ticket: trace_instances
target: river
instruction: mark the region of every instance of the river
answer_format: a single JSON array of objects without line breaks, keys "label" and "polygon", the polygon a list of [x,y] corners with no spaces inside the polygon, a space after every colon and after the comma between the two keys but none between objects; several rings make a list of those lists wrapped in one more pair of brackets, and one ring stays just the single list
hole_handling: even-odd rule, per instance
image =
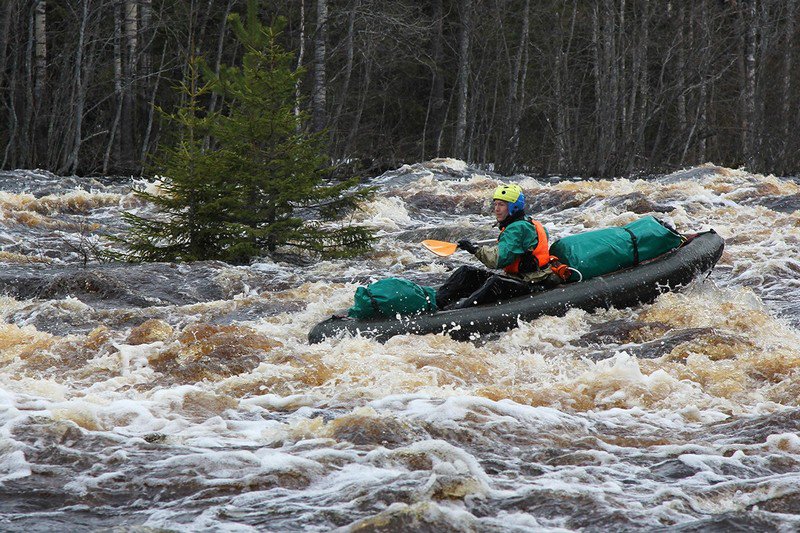
[{"label": "river", "polygon": [[[141,264],[99,263],[95,252],[122,231],[121,211],[150,212],[130,191],[133,179],[60,177],[41,171],[0,171],[0,531],[398,531],[797,531],[800,519],[800,181],[707,165],[640,179],[590,180],[498,176],[454,160],[436,160],[402,167],[373,179],[379,194],[354,217],[377,228],[381,239],[367,258],[294,264],[284,256],[239,268],[218,262]],[[437,259],[418,244],[421,240],[495,237],[487,199],[500,181],[515,181],[525,189],[529,207],[554,238],[654,215],[689,233],[714,228],[726,241],[725,253],[710,276],[644,306],[536,319],[513,330],[462,343],[440,335],[394,337],[384,344],[358,336],[309,345],[306,336],[312,325],[349,306],[357,286],[391,275],[435,286],[455,267],[474,261],[467,253]]]}]

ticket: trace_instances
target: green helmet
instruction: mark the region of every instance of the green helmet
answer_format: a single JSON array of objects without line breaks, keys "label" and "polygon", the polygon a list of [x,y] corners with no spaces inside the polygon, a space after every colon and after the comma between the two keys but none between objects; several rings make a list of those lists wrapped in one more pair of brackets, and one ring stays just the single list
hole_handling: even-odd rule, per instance
[{"label": "green helmet", "polygon": [[499,185],[494,191],[492,199],[505,201],[509,203],[509,215],[513,215],[524,209],[525,203],[525,198],[521,187],[515,184]]}]

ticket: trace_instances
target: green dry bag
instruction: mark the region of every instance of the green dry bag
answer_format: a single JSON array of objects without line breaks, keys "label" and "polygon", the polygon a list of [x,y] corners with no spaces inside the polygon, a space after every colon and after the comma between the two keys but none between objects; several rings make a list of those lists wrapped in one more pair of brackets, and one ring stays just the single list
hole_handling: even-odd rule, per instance
[{"label": "green dry bag", "polygon": [[622,269],[637,265],[643,261],[649,260],[680,246],[682,239],[680,235],[651,216],[646,216],[625,226],[591,231],[562,238],[553,243],[550,248],[550,253],[572,268],[580,272],[580,276],[573,272],[568,281],[586,280]]},{"label": "green dry bag", "polygon": [[433,287],[421,286],[410,281],[397,278],[387,278],[373,283],[365,287],[358,287],[354,297],[354,304],[348,311],[348,317],[361,319],[379,316],[393,317],[399,314],[404,316],[419,313],[436,311],[436,292]]}]

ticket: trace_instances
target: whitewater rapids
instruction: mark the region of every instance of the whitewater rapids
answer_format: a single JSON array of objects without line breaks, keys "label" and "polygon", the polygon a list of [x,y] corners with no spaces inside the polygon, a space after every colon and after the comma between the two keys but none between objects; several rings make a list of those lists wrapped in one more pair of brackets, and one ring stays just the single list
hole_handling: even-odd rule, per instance
[{"label": "whitewater rapids", "polygon": [[[131,194],[129,179],[60,177],[39,171],[0,172],[0,527],[4,531],[93,531],[120,528],[133,531],[488,531],[727,530],[797,531],[800,525],[800,183],[797,179],[761,175],[708,165],[644,179],[589,180],[498,176],[452,160],[436,160],[403,167],[371,180],[380,192],[354,219],[376,227],[381,238],[369,257],[346,261],[319,261],[299,266],[277,258],[238,268],[217,262],[134,265],[96,262],[96,252],[122,231],[121,211],[151,212]],[[461,343],[440,335],[394,337],[385,344],[351,336],[309,346],[305,337],[315,323],[350,306],[356,287],[390,275],[436,286],[458,265],[474,261],[467,253],[437,259],[418,244],[423,239],[493,238],[487,197],[502,180],[521,184],[531,213],[544,223],[553,238],[655,215],[685,233],[714,229],[727,241],[724,255],[710,277],[637,308],[541,318],[505,333]]]}]

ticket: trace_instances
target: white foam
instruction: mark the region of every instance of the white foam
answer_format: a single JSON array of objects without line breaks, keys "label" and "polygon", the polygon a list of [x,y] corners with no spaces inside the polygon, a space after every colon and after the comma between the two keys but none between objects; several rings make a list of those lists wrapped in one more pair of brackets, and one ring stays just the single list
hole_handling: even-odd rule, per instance
[{"label": "white foam", "polygon": [[766,442],[767,446],[776,451],[794,454],[800,454],[800,435],[793,433],[782,433],[778,434],[767,435]]},{"label": "white foam", "polygon": [[442,168],[451,170],[459,172],[463,172],[467,170],[468,166],[466,162],[462,160],[451,158],[440,158],[431,160],[430,163],[433,168]]},{"label": "white foam", "polygon": [[5,482],[30,476],[32,473],[31,468],[31,464],[26,460],[25,455],[22,450],[16,450],[9,452],[3,452],[0,456],[0,485]]},{"label": "white foam", "polygon": [[266,394],[243,399],[241,402],[242,405],[252,405],[268,409],[296,409],[303,406],[313,406],[319,399],[307,394],[298,394],[285,396],[281,396],[274,394]]},{"label": "white foam", "polygon": [[118,344],[113,342],[113,346],[118,350],[120,361],[120,369],[123,376],[127,376],[136,371],[148,366],[148,355],[156,353],[164,344],[161,340],[156,342],[136,345]]},{"label": "white foam", "polygon": [[[797,215],[752,205],[760,190],[797,194],[798,185],[741,171],[723,171],[679,183],[626,179],[547,184],[527,176],[512,177],[533,194],[574,194],[580,207],[546,210],[543,220],[553,237],[630,221],[638,216],[616,199],[635,192],[673,210],[664,215],[685,232],[714,227],[728,242],[712,282],[699,283],[635,309],[586,312],[572,309],[565,317],[543,317],[501,334],[480,336],[479,344],[461,343],[443,336],[400,335],[383,344],[356,335],[309,346],[305,336],[315,323],[350,306],[356,286],[389,275],[423,274],[443,279],[449,268],[474,261],[468,254],[436,261],[415,243],[394,242],[392,232],[441,227],[464,235],[486,230],[492,221],[483,214],[415,209],[405,202],[413,196],[459,198],[473,209],[503,178],[476,171],[460,160],[439,160],[387,173],[382,194],[355,217],[376,226],[383,244],[369,257],[348,261],[318,261],[301,268],[268,259],[218,274],[213,282],[239,295],[223,301],[137,310],[97,310],[75,298],[21,302],[0,298],[0,308],[15,330],[2,340],[11,362],[0,373],[0,480],[28,474],[26,448],[11,439],[31,420],[72,428],[109,440],[109,469],[78,477],[66,489],[82,493],[117,482],[113,464],[147,460],[142,468],[166,468],[206,484],[259,486],[260,476],[288,476],[301,484],[242,494],[189,518],[182,503],[151,505],[147,525],[177,529],[252,530],[235,523],[239,513],[266,513],[292,504],[312,522],[322,513],[346,513],[354,498],[372,512],[414,512],[461,529],[557,530],[561,516],[548,521],[516,509],[477,519],[464,511],[464,502],[486,497],[535,497],[538,490],[590,498],[607,511],[677,526],[702,512],[737,511],[797,489],[797,473],[772,473],[776,459],[792,460],[800,455],[800,436],[779,425],[757,443],[736,434],[713,435],[717,423],[743,415],[758,416],[796,407],[794,366],[800,333],[775,314],[775,302],[789,304],[800,292],[795,274],[799,264]],[[159,374],[147,361],[169,347],[162,344],[128,346],[121,323],[154,315],[181,329],[190,323],[210,323],[274,298],[289,302],[288,311],[268,314],[245,324],[277,341],[251,372],[195,383],[177,383],[179,376]],[[331,420],[344,412],[381,421],[390,419],[412,430],[388,450],[379,444],[352,444],[339,437]],[[109,336],[92,359],[84,333],[55,337],[35,330],[52,312],[86,326],[93,315],[108,320]],[[691,327],[711,330],[699,339],[737,348],[717,355],[697,341],[653,361],[634,357],[636,347]],[[92,221],[111,221],[119,216],[112,197],[73,192],[47,198],[46,205],[72,202],[93,207]],[[515,462],[524,447],[533,455],[560,449],[565,461],[541,461],[541,473],[527,473]],[[697,474],[663,481],[649,469],[653,462],[677,459]],[[0,216],[28,208],[34,196],[0,193]],[[413,489],[414,505],[369,500],[374,493],[391,490],[395,483],[401,492]],[[144,459],[134,451],[156,432],[163,448]],[[428,502],[448,482],[462,492],[450,501]],[[604,335],[616,320],[637,326],[630,335]],[[145,213],[153,209],[126,195],[117,201]],[[509,471],[496,474],[482,462],[490,455]],[[451,432],[476,438],[475,445],[443,437]],[[3,230],[7,242],[26,238],[9,227]],[[436,440],[419,440],[430,427],[438,431]],[[47,340],[49,351],[36,351],[40,340]],[[194,270],[180,265],[180,274],[191,276]],[[160,193],[156,182],[147,182],[151,192]],[[408,462],[411,455],[426,459],[418,464]],[[52,444],[45,437],[33,447]],[[257,287],[252,278],[270,280]],[[497,443],[487,455],[482,446]]]},{"label": "white foam", "polygon": [[402,200],[396,197],[379,197],[368,203],[361,209],[355,212],[353,220],[390,231],[395,231],[408,226],[412,224],[412,220]]}]

